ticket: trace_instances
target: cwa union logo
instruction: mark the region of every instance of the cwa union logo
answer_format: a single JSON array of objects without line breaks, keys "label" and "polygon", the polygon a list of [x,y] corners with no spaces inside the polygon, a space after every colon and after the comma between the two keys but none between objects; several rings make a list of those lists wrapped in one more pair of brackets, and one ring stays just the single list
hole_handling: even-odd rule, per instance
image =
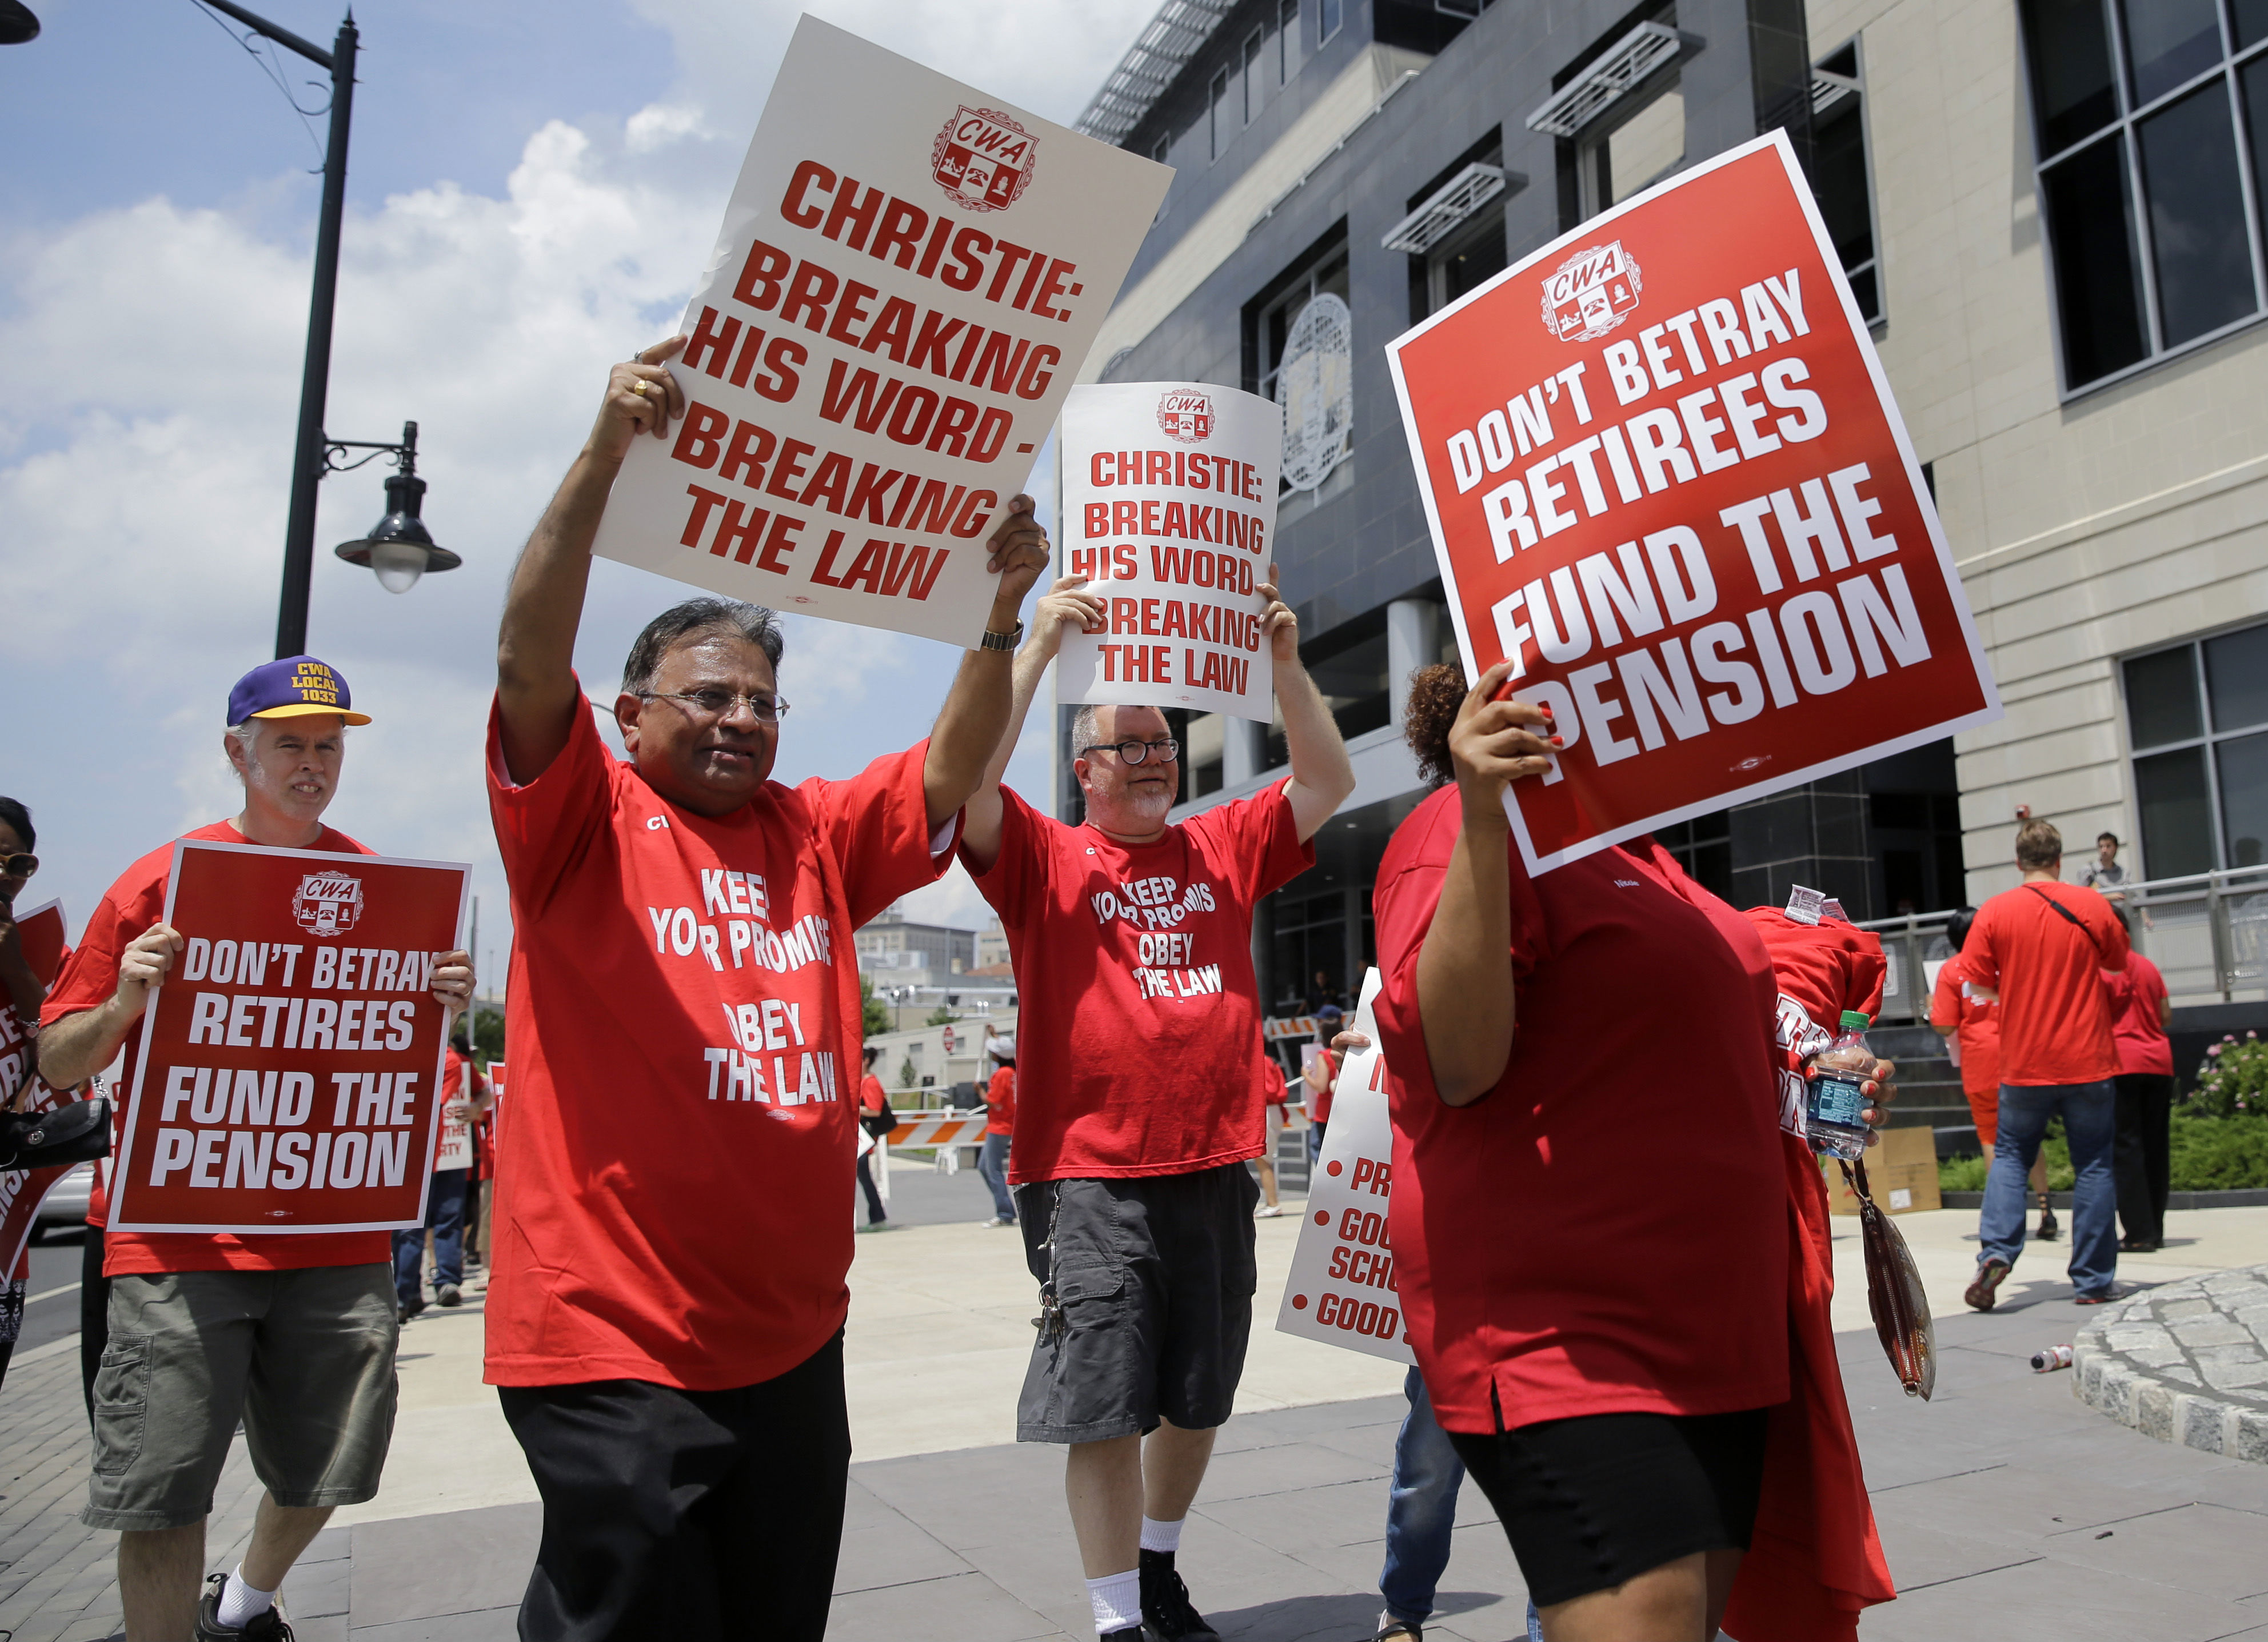
[{"label": "cwa union logo", "polygon": [[1543,282],[1542,313],[1545,327],[1562,341],[1587,341],[1612,332],[1636,308],[1643,284],[1638,266],[1618,240],[1578,251]]},{"label": "cwa union logo", "polygon": [[293,897],[292,910],[296,923],[316,936],[328,938],[348,931],[358,922],[364,907],[362,880],[341,872],[322,872],[306,874]]},{"label": "cwa union logo", "polygon": [[960,106],[941,129],[932,151],[933,180],[958,203],[978,211],[1002,210],[1014,203],[1027,186],[1035,170],[1036,139],[1012,117],[999,111]]},{"label": "cwa union logo", "polygon": [[1157,417],[1161,430],[1171,438],[1185,444],[1202,443],[1210,438],[1214,427],[1214,409],[1209,395],[1194,390],[1174,389],[1160,396]]}]

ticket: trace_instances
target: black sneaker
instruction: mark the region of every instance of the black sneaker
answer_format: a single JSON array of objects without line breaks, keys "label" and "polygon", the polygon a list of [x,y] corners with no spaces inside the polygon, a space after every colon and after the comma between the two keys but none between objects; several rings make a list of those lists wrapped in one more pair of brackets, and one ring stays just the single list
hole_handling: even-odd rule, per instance
[{"label": "black sneaker", "polygon": [[1142,1550],[1138,1567],[1145,1636],[1148,1642],[1219,1642],[1219,1636],[1190,1603],[1184,1583],[1174,1569],[1174,1553]]},{"label": "black sneaker", "polygon": [[217,1573],[209,1577],[200,1602],[194,1635],[195,1642],[295,1642],[294,1634],[277,1603],[250,1618],[240,1629],[221,1625],[217,1613],[229,1575]]},{"label": "black sneaker", "polygon": [[2044,1242],[2052,1242],[2058,1240],[2059,1233],[2059,1223],[2051,1204],[2043,1203],[2041,1209],[2041,1215],[2037,1229],[2035,1234],[2036,1240]]},{"label": "black sneaker", "polygon": [[462,1304],[462,1298],[460,1285],[453,1284],[442,1284],[437,1291],[438,1304],[443,1307],[454,1307]]}]

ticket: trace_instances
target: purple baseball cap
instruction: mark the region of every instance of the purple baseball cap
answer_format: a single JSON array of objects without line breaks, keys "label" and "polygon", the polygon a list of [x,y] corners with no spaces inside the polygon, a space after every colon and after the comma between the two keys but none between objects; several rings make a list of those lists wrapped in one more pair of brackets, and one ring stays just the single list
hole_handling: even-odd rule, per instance
[{"label": "purple baseball cap", "polygon": [[345,681],[328,665],[310,656],[303,655],[265,663],[243,675],[231,690],[225,723],[234,725],[256,718],[272,718],[316,715],[336,715],[350,725],[368,725],[370,716],[351,711],[350,693]]}]

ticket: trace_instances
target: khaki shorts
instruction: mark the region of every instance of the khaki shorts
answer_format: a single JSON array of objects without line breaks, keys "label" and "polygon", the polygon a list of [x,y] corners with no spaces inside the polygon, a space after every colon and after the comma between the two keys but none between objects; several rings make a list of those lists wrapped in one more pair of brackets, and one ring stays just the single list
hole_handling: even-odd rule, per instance
[{"label": "khaki shorts", "polygon": [[303,1508],[364,1502],[376,1493],[394,1420],[397,1323],[393,1275],[387,1264],[373,1263],[278,1271],[214,1271],[125,1275],[112,1279],[107,1316],[109,1333],[93,1388],[94,1454],[85,1524],[117,1530],[156,1530],[188,1526],[206,1518],[239,1417],[255,1473],[280,1505]]}]

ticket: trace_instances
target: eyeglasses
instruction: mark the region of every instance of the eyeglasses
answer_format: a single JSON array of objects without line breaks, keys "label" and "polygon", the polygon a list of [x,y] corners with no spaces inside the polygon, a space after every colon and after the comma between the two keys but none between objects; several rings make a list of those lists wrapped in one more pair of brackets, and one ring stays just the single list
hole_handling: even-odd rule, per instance
[{"label": "eyeglasses", "polygon": [[762,723],[774,723],[789,710],[789,703],[714,688],[705,688],[683,693],[633,692],[644,699],[669,699],[679,703],[693,715],[718,721],[732,717],[739,706],[745,704],[753,717]]},{"label": "eyeglasses", "polygon": [[36,873],[40,865],[39,858],[34,855],[27,853],[15,853],[0,859],[0,874],[18,879],[27,879]]},{"label": "eyeglasses", "polygon": [[1181,745],[1176,739],[1167,738],[1149,742],[1131,739],[1114,744],[1101,744],[1082,747],[1082,755],[1103,751],[1114,751],[1128,766],[1138,766],[1145,762],[1153,752],[1160,762],[1171,763],[1177,760]]}]

